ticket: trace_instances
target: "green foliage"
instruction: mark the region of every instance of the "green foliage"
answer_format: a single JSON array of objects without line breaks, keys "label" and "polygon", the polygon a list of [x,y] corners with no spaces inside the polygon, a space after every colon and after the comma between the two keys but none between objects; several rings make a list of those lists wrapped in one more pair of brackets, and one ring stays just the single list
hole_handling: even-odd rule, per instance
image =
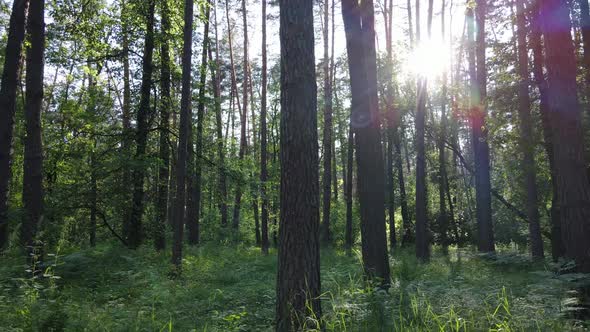
[{"label": "green foliage", "polygon": [[[276,255],[260,256],[258,248],[207,244],[202,247],[187,249],[181,278],[170,279],[169,256],[145,248],[139,251],[127,250],[117,245],[105,244],[94,249],[74,252],[60,257],[51,255],[56,264],[45,275],[32,281],[30,274],[23,273],[18,252],[11,252],[2,258],[5,263],[0,268],[0,325],[7,331],[29,330],[52,331],[272,331],[275,306]],[[364,284],[359,257],[347,257],[344,252],[327,249],[322,252],[323,323],[327,331],[413,331],[434,330],[465,331],[476,330],[505,331],[544,330],[571,330],[588,327],[588,323],[573,320],[570,311],[579,305],[575,294],[571,292],[585,276],[561,277],[551,272],[543,265],[532,264],[523,256],[499,253],[495,260],[484,259],[466,250],[452,250],[449,257],[435,256],[429,264],[419,264],[411,251],[400,250],[392,258],[392,288],[386,292]]]}]

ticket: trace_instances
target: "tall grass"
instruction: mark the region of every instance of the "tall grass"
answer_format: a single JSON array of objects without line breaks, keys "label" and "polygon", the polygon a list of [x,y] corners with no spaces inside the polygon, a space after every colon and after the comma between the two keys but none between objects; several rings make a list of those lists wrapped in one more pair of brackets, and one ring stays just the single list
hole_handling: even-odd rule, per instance
[{"label": "tall grass", "polygon": [[[105,244],[94,249],[73,252],[57,257],[49,273],[34,282],[26,274],[21,256],[13,251],[0,258],[0,331],[272,331],[275,306],[276,255],[262,256],[257,248],[238,246],[207,244],[198,248],[186,248],[182,278],[170,279],[169,254],[157,253],[147,248],[132,252],[115,244]],[[569,311],[577,308],[576,294],[571,293],[586,276],[559,276],[551,264],[531,263],[525,256],[501,252],[494,260],[483,258],[469,251],[452,249],[448,257],[435,254],[431,262],[424,264],[418,262],[411,251],[400,250],[391,258],[392,286],[387,293],[363,282],[360,255],[347,256],[342,250],[322,249],[322,301],[324,313],[322,324],[326,331],[546,331],[580,330],[590,327],[588,322],[573,319]],[[309,317],[313,321],[320,317]]]}]

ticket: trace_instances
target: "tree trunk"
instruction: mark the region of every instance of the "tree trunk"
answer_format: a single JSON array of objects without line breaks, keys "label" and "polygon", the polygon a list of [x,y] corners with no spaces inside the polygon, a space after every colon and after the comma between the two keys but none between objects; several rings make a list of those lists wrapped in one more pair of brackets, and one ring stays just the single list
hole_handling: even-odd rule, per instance
[{"label": "tree trunk", "polygon": [[562,231],[562,238],[565,248],[565,256],[576,261],[576,268],[579,272],[586,273],[590,272],[590,240],[590,189],[584,156],[584,147],[581,120],[581,113],[576,91],[576,63],[570,31],[571,25],[567,4],[564,0],[546,0],[541,3],[540,14],[543,19],[542,26],[545,44],[548,85],[548,104],[553,125],[553,146],[556,174]]},{"label": "tree trunk", "polygon": [[[449,243],[447,234],[448,228],[448,219],[446,205],[446,193],[447,185],[446,158],[444,142],[446,138],[447,126],[447,116],[446,112],[447,100],[447,73],[445,69],[442,75],[441,109],[440,128],[440,136],[438,141],[439,163],[439,172],[438,176],[439,184],[439,214],[440,240],[444,254],[448,253],[448,247]],[[442,39],[444,44],[445,38],[445,11],[446,1],[442,0],[441,17],[441,23]]]},{"label": "tree trunk", "polygon": [[522,165],[525,178],[525,184],[527,199],[526,203],[527,217],[529,224],[529,232],[531,247],[531,253],[533,258],[540,259],[544,257],[543,242],[541,235],[540,222],[540,218],[537,206],[538,201],[534,152],[534,132],[532,126],[529,91],[529,79],[528,56],[526,22],[523,0],[518,0],[516,3],[517,42],[518,46],[518,65],[519,83],[518,98],[521,138],[521,147],[523,155],[523,161]]},{"label": "tree trunk", "polygon": [[296,331],[320,326],[311,326],[306,317],[311,315],[321,319],[320,292],[319,217],[319,189],[316,76],[315,69],[313,16],[313,1],[280,0],[281,82],[281,132],[280,149],[281,159],[280,235],[278,257],[276,331]]},{"label": "tree trunk", "polygon": [[[89,243],[92,248],[96,245],[97,213],[98,188],[97,181],[97,164],[96,155],[97,141],[96,137],[92,137],[92,149],[89,160],[90,174],[90,189],[89,196],[90,214],[89,237]],[[95,114],[96,110],[97,84],[93,73],[88,73],[88,80],[89,82],[88,87],[89,101],[87,109],[88,116],[92,116]],[[89,59],[87,62],[88,68],[93,68]]]},{"label": "tree trunk", "polygon": [[195,173],[194,178],[194,186],[193,191],[188,194],[193,196],[193,207],[188,206],[190,218],[188,218],[188,241],[190,245],[195,245],[199,243],[200,237],[200,209],[202,193],[202,171],[203,149],[203,130],[205,111],[205,99],[207,72],[207,65],[208,67],[207,57],[209,46],[209,29],[210,7],[210,1],[208,0],[205,7],[204,37],[201,61],[199,88],[199,96],[197,112],[196,145]]},{"label": "tree trunk", "polygon": [[97,168],[95,152],[96,148],[96,139],[94,139],[93,146],[93,151],[90,158],[90,166],[91,170],[90,175],[90,186],[91,184],[90,193],[90,219],[89,242],[91,247],[95,247],[96,243],[97,217],[98,209],[97,205],[98,191],[96,168]]},{"label": "tree trunk", "polygon": [[348,132],[347,157],[347,163],[346,186],[345,190],[346,206],[346,217],[345,240],[345,246],[349,255],[351,254],[352,247],[354,243],[353,234],[353,195],[352,190],[353,186],[354,150],[354,136],[352,127],[350,125]]},{"label": "tree trunk", "polygon": [[[244,34],[243,47],[244,51],[243,62],[243,71],[244,73],[242,97],[243,101],[242,104],[242,108],[240,116],[240,146],[238,156],[241,163],[243,161],[246,153],[247,145],[246,133],[247,127],[248,101],[248,68],[249,64],[248,55],[248,36],[247,21],[246,0],[242,0],[242,14]],[[243,191],[244,181],[241,180],[237,182],[234,204],[233,217],[233,227],[236,231],[239,227],[240,219],[241,202]]]},{"label": "tree trunk", "polygon": [[385,173],[382,152],[378,101],[377,92],[374,14],[373,2],[369,0],[365,1],[361,4],[353,0],[342,0],[342,12],[345,29],[352,97],[351,110],[351,124],[355,130],[355,139],[357,156],[359,197],[361,217],[362,253],[365,273],[369,279],[379,279],[383,287],[388,287],[390,280],[385,222],[385,200],[383,186]]},{"label": "tree trunk", "polygon": [[25,213],[21,230],[22,242],[29,253],[34,245],[38,228],[43,218],[43,158],[41,130],[41,114],[43,99],[43,86],[45,39],[45,23],[44,19],[45,9],[45,0],[31,1],[29,9],[27,28],[27,34],[30,39],[30,45],[26,53],[26,86],[25,109],[25,121],[26,133],[24,145],[23,200],[23,204]]},{"label": "tree trunk", "polygon": [[533,71],[535,82],[540,94],[540,111],[543,128],[544,146],[549,163],[552,191],[551,208],[550,212],[551,216],[551,237],[552,257],[555,262],[566,253],[561,238],[561,227],[559,201],[558,196],[559,190],[557,183],[553,146],[553,139],[551,115],[549,111],[548,100],[547,86],[543,71],[544,60],[543,49],[541,41],[541,28],[539,18],[539,5],[533,5],[531,9],[531,30],[530,41],[533,52]]},{"label": "tree trunk", "polygon": [[[219,52],[219,43],[217,25],[217,5],[215,1],[214,7],[215,17],[215,49],[216,55],[215,62],[215,66],[210,66],[212,80],[214,92],[217,142],[218,166],[219,177],[218,182],[219,208],[221,216],[221,223],[222,227],[227,226],[228,219],[227,210],[227,181],[225,165],[225,152],[223,136],[222,111],[221,106],[221,84]],[[211,47],[208,48],[209,56],[209,61],[213,62],[211,51]]]},{"label": "tree trunk", "polygon": [[[145,40],[145,46],[143,60],[143,74],[140,92],[140,102],[137,114],[137,121],[136,140],[137,144],[135,156],[135,161],[142,161],[146,156],[147,141],[149,132],[149,126],[148,119],[151,111],[150,106],[150,92],[152,84],[154,37],[154,24],[155,0],[148,0],[147,7],[147,30]],[[133,172],[132,178],[133,186],[133,197],[132,206],[126,229],[126,241],[129,247],[133,249],[138,248],[142,241],[142,218],[144,210],[143,200],[144,194],[145,166],[136,166]]]},{"label": "tree trunk", "polygon": [[393,154],[396,131],[396,121],[399,116],[394,107],[393,67],[392,27],[393,5],[393,1],[390,0],[388,7],[386,2],[385,16],[386,28],[386,43],[388,76],[387,77],[387,89],[386,93],[387,105],[386,115],[387,121],[387,182],[386,191],[389,226],[389,242],[390,252],[393,253],[396,246],[395,215],[394,171],[393,164],[394,154]]},{"label": "tree trunk", "polygon": [[182,81],[181,104],[180,123],[178,153],[178,160],[176,168],[176,196],[174,212],[174,230],[172,256],[172,262],[176,267],[180,273],[182,257],[182,248],[184,225],[184,217],[186,188],[188,145],[188,136],[190,132],[189,128],[192,115],[191,99],[192,95],[191,79],[192,81],[191,69],[194,5],[193,0],[185,0],[184,7],[183,53],[182,54]]},{"label": "tree trunk", "polygon": [[[120,7],[121,5],[120,20],[121,20],[123,59],[123,94],[122,117],[122,131],[121,154],[129,159],[132,154],[132,146],[133,132],[131,126],[131,86],[130,82],[129,43],[129,34],[128,19],[126,13],[126,4],[125,0],[121,0]],[[123,219],[123,236],[126,236],[127,224],[128,220],[125,219],[128,207],[130,203],[128,189],[131,185],[131,174],[130,167],[124,167],[122,177],[121,191],[123,192],[123,202],[122,206],[125,208],[125,212],[122,211]]]},{"label": "tree trunk", "polygon": [[586,99],[586,111],[590,116],[590,11],[589,7],[588,0],[578,0],[579,5],[580,7],[581,31],[583,42],[583,54],[584,76],[586,87],[585,85]]},{"label": "tree trunk", "polygon": [[[491,205],[489,157],[489,148],[485,124],[486,110],[486,80],[485,57],[485,19],[486,7],[485,0],[478,0],[474,19],[473,9],[468,11],[469,18],[468,33],[472,44],[468,51],[470,80],[470,117],[475,165],[476,205],[476,216],[478,228],[478,251],[483,252],[495,252]],[[475,36],[475,25],[477,20],[477,36]]]},{"label": "tree trunk", "polygon": [[[427,188],[425,131],[426,104],[427,98],[427,81],[425,77],[418,77],[417,92],[416,121],[415,119],[416,135],[416,201],[415,205],[416,225],[416,257],[422,260],[428,260],[430,256],[428,222]],[[419,44],[421,39],[420,32],[420,1],[416,0],[416,40]],[[428,11],[429,13],[428,26],[430,32],[431,12],[431,4]],[[432,0],[429,0],[430,5]]]},{"label": "tree trunk", "polygon": [[165,248],[166,221],[168,204],[169,166],[170,162],[169,139],[168,131],[169,132],[170,111],[172,104],[170,89],[171,84],[170,53],[170,45],[169,41],[170,35],[170,15],[167,1],[160,1],[161,5],[161,22],[162,26],[161,57],[161,71],[160,86],[161,96],[160,113],[159,136],[159,156],[161,163],[159,168],[157,200],[157,217],[154,244],[156,250],[160,251]]},{"label": "tree trunk", "polygon": [[323,29],[324,56],[323,61],[324,87],[324,104],[323,149],[323,174],[322,178],[323,196],[322,230],[322,242],[327,243],[331,243],[330,221],[331,203],[332,151],[332,91],[330,71],[329,36],[329,0],[324,0],[323,7],[324,20]]},{"label": "tree trunk", "polygon": [[268,157],[267,138],[267,53],[266,49],[267,45],[266,20],[266,0],[262,0],[262,83],[261,81],[262,89],[260,119],[261,140],[260,169],[260,189],[262,202],[261,211],[261,248],[264,255],[268,254],[269,246],[268,230],[269,208],[269,200],[267,190],[268,173],[267,164]]},{"label": "tree trunk", "polygon": [[29,0],[14,0],[10,20],[0,90],[0,205],[0,251],[7,245],[9,234],[7,210],[8,208],[8,189],[11,172],[10,172],[12,148],[12,141],[14,126],[14,119],[16,111],[16,103],[18,84],[20,79],[22,46],[25,37],[26,19],[26,15],[29,4]]}]

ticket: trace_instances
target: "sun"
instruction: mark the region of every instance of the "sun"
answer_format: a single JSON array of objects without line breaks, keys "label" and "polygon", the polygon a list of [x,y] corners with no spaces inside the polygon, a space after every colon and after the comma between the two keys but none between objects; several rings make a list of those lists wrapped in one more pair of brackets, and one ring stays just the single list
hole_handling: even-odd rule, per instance
[{"label": "sun", "polygon": [[441,75],[444,71],[448,70],[450,60],[449,55],[449,46],[438,40],[425,40],[415,47],[410,53],[403,66],[403,70],[409,74],[429,79],[433,79]]}]

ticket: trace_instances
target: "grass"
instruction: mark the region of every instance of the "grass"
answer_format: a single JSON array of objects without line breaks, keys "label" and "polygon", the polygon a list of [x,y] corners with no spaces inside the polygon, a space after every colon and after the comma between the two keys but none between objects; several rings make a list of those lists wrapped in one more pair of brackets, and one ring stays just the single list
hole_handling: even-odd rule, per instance
[{"label": "grass", "polygon": [[[168,254],[160,254],[148,248],[133,252],[114,244],[106,244],[95,248],[52,257],[56,266],[48,271],[44,277],[35,278],[25,271],[22,256],[15,252],[9,252],[0,258],[0,331],[272,331],[275,303],[276,255],[262,256],[257,248],[210,245],[185,250],[183,277],[171,280]],[[501,252],[495,260],[485,259],[465,250],[452,249],[449,256],[435,255],[429,264],[419,264],[411,251],[400,250],[392,259],[392,288],[386,292],[366,286],[362,280],[362,270],[358,252],[349,257],[339,250],[322,249],[322,278],[324,325],[327,331],[519,331],[584,330],[590,327],[590,323],[574,319],[570,311],[578,306],[572,289],[587,276],[557,276],[548,264],[530,262],[523,256]]]}]

